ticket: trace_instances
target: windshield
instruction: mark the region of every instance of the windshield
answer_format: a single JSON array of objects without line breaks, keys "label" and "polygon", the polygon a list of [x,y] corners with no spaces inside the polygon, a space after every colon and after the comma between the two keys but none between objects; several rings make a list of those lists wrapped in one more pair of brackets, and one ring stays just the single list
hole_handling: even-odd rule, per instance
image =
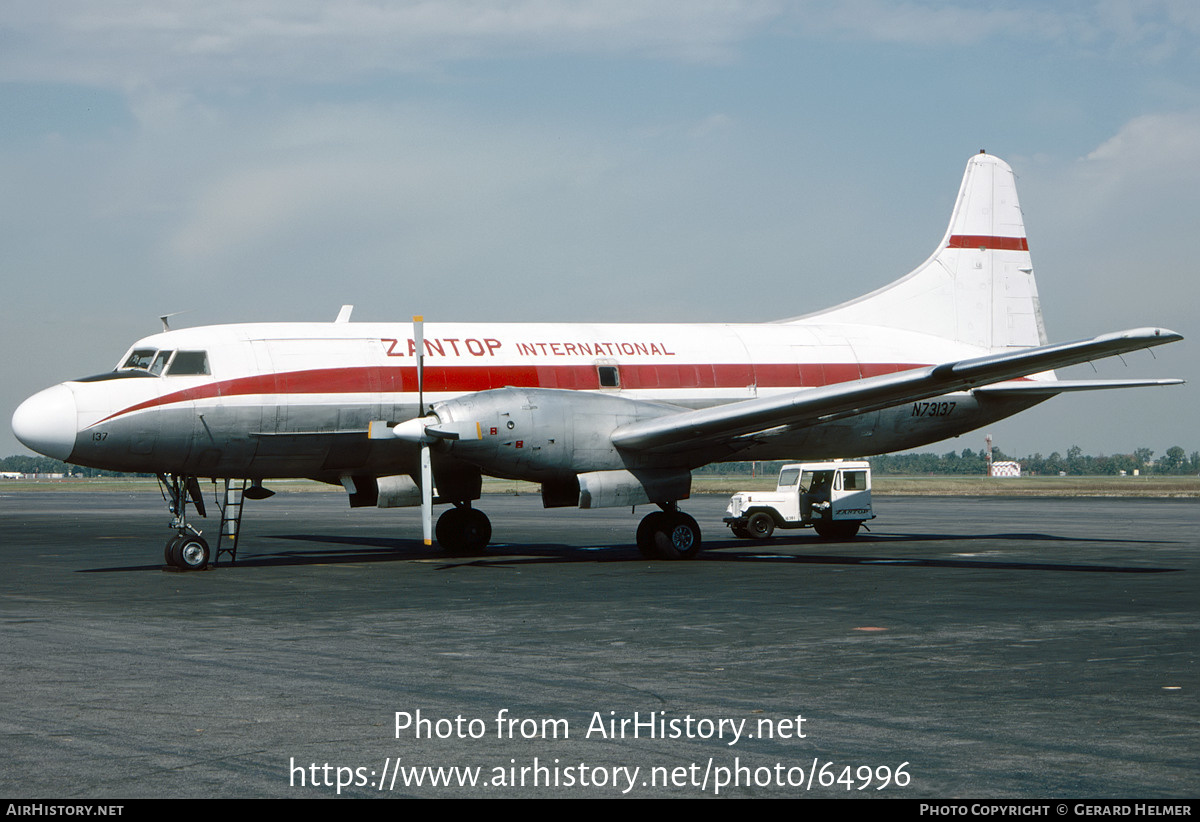
[{"label": "windshield", "polygon": [[161,375],[170,357],[173,352],[169,351],[159,351],[153,360],[149,368],[150,372],[155,375]]},{"label": "windshield", "polygon": [[157,353],[155,349],[134,349],[119,368],[128,369],[148,370],[152,361]]},{"label": "windshield", "polygon": [[186,351],[160,350],[145,348],[134,348],[116,371],[136,371],[155,376],[179,376],[210,375],[207,351]]}]

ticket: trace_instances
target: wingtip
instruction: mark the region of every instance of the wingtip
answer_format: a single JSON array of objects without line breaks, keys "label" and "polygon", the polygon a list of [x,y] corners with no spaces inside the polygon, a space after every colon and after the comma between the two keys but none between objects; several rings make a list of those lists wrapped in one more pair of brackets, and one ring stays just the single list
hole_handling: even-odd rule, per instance
[{"label": "wingtip", "polygon": [[1157,327],[1146,327],[1127,332],[1130,336],[1135,336],[1154,340],[1156,344],[1163,344],[1183,340],[1183,335],[1169,329]]},{"label": "wingtip", "polygon": [[1184,339],[1183,335],[1169,329],[1158,327],[1142,327],[1100,335],[1096,341],[1105,340],[1138,340],[1143,341],[1148,345],[1159,345],[1179,341]]}]

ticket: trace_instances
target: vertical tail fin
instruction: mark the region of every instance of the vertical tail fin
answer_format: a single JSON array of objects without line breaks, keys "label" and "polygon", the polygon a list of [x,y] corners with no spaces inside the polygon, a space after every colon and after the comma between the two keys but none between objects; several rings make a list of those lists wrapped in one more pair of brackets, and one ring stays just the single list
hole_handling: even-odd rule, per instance
[{"label": "vertical tail fin", "polygon": [[934,255],[908,275],[874,292],[835,307],[791,321],[847,323],[887,327],[926,333],[992,351],[1040,345],[1047,342],[1013,171],[1003,160],[982,152],[970,158],[946,234]]}]

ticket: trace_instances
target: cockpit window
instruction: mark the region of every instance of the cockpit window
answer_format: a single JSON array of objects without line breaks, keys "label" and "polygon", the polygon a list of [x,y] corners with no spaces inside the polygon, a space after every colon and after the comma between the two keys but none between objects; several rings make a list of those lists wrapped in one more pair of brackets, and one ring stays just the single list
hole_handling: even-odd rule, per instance
[{"label": "cockpit window", "polygon": [[169,359],[174,352],[170,351],[159,351],[153,360],[149,368],[150,373],[157,375],[161,375],[165,368]]},{"label": "cockpit window", "polygon": [[145,349],[133,349],[115,373],[134,371],[141,372],[148,376],[171,376],[210,375],[210,370],[206,351],[184,351]]},{"label": "cockpit window", "polygon": [[210,374],[207,358],[207,353],[203,351],[178,351],[167,372],[169,376],[190,375],[206,375]]},{"label": "cockpit window", "polygon": [[148,370],[156,354],[156,350],[152,349],[134,349],[120,368],[131,369]]}]

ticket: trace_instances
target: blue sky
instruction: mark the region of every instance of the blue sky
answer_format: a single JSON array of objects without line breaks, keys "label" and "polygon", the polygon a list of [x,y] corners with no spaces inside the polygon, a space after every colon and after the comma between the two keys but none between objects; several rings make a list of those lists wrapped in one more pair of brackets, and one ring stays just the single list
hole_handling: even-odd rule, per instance
[{"label": "blue sky", "polygon": [[[1183,376],[1188,387],[1060,398],[991,429],[1000,448],[1016,455],[1079,446],[1092,453],[1200,446],[1194,431],[1198,282],[1192,247],[1200,216],[1200,7],[1191,2],[695,2],[305,2],[9,2],[0,10],[0,278],[0,410],[8,417],[23,397],[62,379],[109,369],[135,338],[157,331],[159,314],[183,311],[175,326],[254,320],[333,319],[341,303],[356,303],[355,320],[496,320],[757,321],[801,314],[871,291],[922,262],[942,236],[966,159],[981,147],[1007,160],[1016,171],[1049,334],[1060,341],[1146,324],[1173,328],[1189,341],[1100,367],[1102,376]],[[983,431],[933,449],[982,448]],[[0,454],[25,453],[3,426]]]}]

